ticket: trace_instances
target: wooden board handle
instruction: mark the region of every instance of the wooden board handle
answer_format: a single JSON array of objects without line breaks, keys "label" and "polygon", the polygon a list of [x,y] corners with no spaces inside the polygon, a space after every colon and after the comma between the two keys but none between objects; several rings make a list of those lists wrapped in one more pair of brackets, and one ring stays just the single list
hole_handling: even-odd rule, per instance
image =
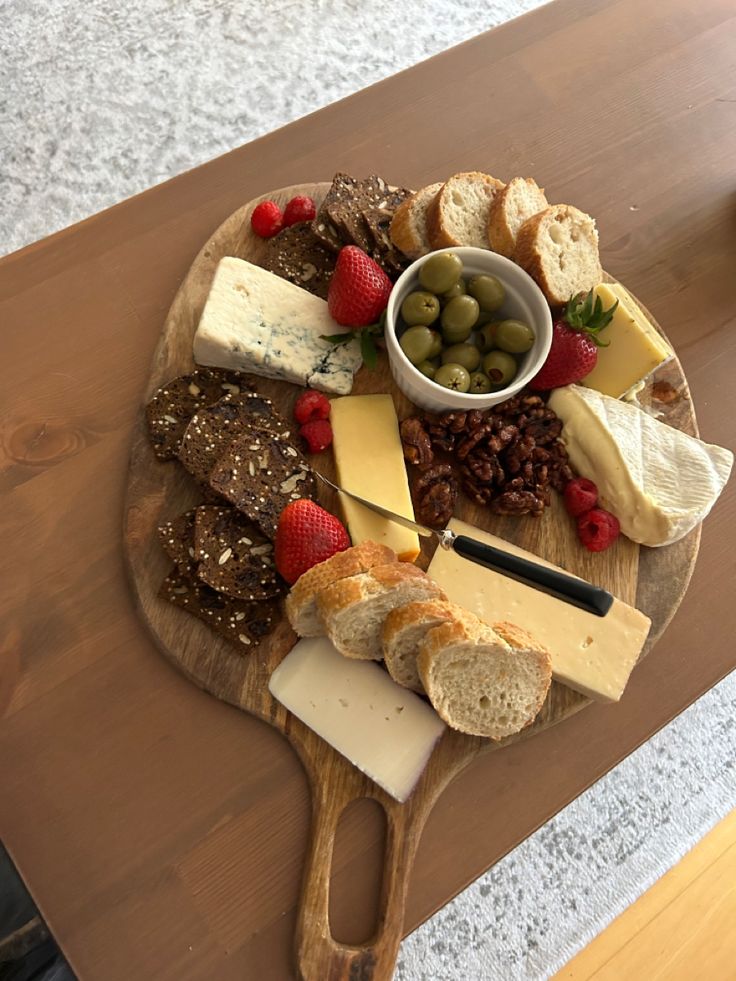
[{"label": "wooden board handle", "polygon": [[374,936],[366,943],[356,946],[339,944],[332,936],[329,921],[329,895],[333,848],[340,815],[351,800],[361,799],[344,786],[343,792],[315,784],[313,796],[313,822],[310,848],[306,863],[296,936],[296,953],[300,978],[304,981],[389,981],[392,977],[402,934],[404,908],[408,879],[426,810],[414,811],[410,804],[398,805],[373,795],[384,808],[387,820],[387,830],[383,880],[378,921]]}]

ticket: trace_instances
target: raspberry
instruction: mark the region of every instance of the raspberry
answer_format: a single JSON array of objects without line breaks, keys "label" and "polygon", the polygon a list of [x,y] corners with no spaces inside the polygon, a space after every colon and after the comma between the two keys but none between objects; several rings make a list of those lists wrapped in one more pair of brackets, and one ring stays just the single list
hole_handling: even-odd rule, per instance
[{"label": "raspberry", "polygon": [[603,551],[612,545],[620,534],[620,525],[618,519],[605,509],[594,508],[577,517],[578,536],[583,545],[589,550],[595,552]]},{"label": "raspberry", "polygon": [[284,209],[283,222],[284,228],[300,222],[312,221],[315,217],[316,213],[316,209],[314,201],[309,196],[296,196],[289,201]]},{"label": "raspberry", "polygon": [[270,238],[277,234],[283,227],[283,215],[277,203],[271,200],[267,200],[262,202],[255,207],[251,216],[251,226],[254,232],[259,236],[265,238]]},{"label": "raspberry", "polygon": [[330,412],[330,402],[324,394],[313,390],[307,390],[298,397],[295,403],[293,413],[295,420],[302,425],[311,421],[328,419]]},{"label": "raspberry", "polygon": [[571,480],[565,486],[563,494],[566,508],[569,514],[576,517],[595,507],[598,499],[598,488],[591,480],[579,477]]},{"label": "raspberry", "polygon": [[319,419],[310,421],[301,426],[300,433],[306,441],[308,445],[308,452],[313,453],[321,452],[331,445],[333,437],[333,433],[330,423],[325,419]]}]

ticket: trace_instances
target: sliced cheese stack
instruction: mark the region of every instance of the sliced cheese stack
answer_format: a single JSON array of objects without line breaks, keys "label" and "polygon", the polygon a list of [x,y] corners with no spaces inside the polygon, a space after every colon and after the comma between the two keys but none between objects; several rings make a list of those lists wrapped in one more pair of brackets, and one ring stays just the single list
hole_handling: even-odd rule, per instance
[{"label": "sliced cheese stack", "polygon": [[269,683],[270,693],[290,711],[398,801],[403,802],[409,797],[420,777],[436,743],[445,730],[445,725],[432,708],[417,695],[395,683],[385,671],[373,662],[353,660],[343,657],[325,636],[300,640],[272,674]]},{"label": "sliced cheese stack", "polygon": [[194,339],[194,360],[199,364],[253,373],[311,387],[328,393],[345,394],[351,392],[354,374],[362,364],[359,347],[356,341],[336,345],[321,339],[321,335],[334,335],[345,331],[330,316],[326,301],[257,266],[235,257],[226,257],[220,260]]},{"label": "sliced cheese stack", "polygon": [[[413,521],[414,514],[405,466],[397,416],[391,396],[379,394],[340,398],[331,402],[331,420],[338,481],[344,489]],[[386,519],[343,495],[340,504],[354,546],[366,541],[372,541],[393,549],[402,561],[413,561],[419,555],[419,541],[416,533]]]},{"label": "sliced cheese stack", "polygon": [[635,542],[651,546],[667,545],[679,540],[704,519],[713,506],[729,477],[734,458],[730,451],[687,435],[653,418],[633,404],[603,395],[583,386],[572,385],[552,391],[548,405],[563,422],[562,436],[572,465],[578,474],[596,482],[601,503],[619,519],[622,532]]},{"label": "sliced cheese stack", "polygon": [[[592,698],[604,701],[616,701],[620,698],[649,632],[650,620],[643,614],[615,598],[610,612],[602,618],[572,606],[554,597],[462,558],[453,551],[437,548],[427,573],[442,587],[450,600],[463,605],[485,621],[508,620],[522,625],[550,652],[553,678]],[[488,533],[453,518],[449,526],[455,533],[469,536],[536,562],[555,568],[552,564]]]},{"label": "sliced cheese stack", "polygon": [[645,379],[653,370],[673,356],[670,346],[654,327],[623,286],[619,284],[600,284],[595,289],[595,295],[606,309],[618,304],[610,324],[601,331],[600,340],[609,344],[598,348],[596,367],[583,379],[583,385],[615,398],[620,398],[635,385]]}]

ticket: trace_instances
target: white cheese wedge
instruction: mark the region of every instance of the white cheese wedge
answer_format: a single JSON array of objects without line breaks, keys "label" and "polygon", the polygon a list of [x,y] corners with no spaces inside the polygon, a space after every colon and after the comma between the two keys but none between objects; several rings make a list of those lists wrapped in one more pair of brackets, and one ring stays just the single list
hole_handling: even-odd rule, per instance
[{"label": "white cheese wedge", "polygon": [[573,467],[578,474],[597,483],[601,504],[618,518],[622,532],[635,542],[651,546],[668,545],[680,539],[701,522],[711,509],[729,478],[734,456],[730,451],[687,435],[653,418],[634,404],[609,397],[583,386],[571,385],[553,391],[548,404],[563,422],[562,436]]},{"label": "white cheese wedge", "polygon": [[[344,489],[413,521],[414,513],[404,460],[398,420],[392,397],[384,393],[334,399],[331,404],[331,420],[338,481]],[[418,534],[388,519],[341,494],[341,505],[350,536],[354,546],[366,541],[378,542],[393,549],[402,561],[415,561],[420,551]]]},{"label": "white cheese wedge", "polygon": [[[525,629],[550,652],[554,679],[596,700],[619,701],[650,630],[650,620],[639,611],[616,599],[607,615],[602,618],[572,606],[554,597],[462,558],[453,551],[437,548],[427,572],[443,589],[450,600],[461,605],[488,623],[507,620]],[[454,531],[553,568],[558,567],[514,545],[453,518],[448,526]]]},{"label": "white cheese wedge", "polygon": [[301,639],[271,675],[268,689],[278,701],[399,802],[403,802],[409,797],[421,776],[435,745],[446,727],[434,710],[416,694],[396,684],[386,671],[373,662],[344,658],[325,637]]},{"label": "white cheese wedge", "polygon": [[358,342],[354,340],[337,345],[321,339],[320,335],[334,335],[346,331],[331,318],[325,301],[257,266],[235,257],[226,257],[220,260],[194,337],[193,350],[195,363],[252,373],[311,387],[331,394],[347,394],[352,390],[353,376],[362,363]]}]

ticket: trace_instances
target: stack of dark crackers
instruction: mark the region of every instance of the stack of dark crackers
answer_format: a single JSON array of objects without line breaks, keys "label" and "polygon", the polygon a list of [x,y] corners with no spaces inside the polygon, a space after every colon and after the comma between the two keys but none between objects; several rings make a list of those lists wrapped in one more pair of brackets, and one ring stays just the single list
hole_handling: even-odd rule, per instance
[{"label": "stack of dark crackers", "polygon": [[239,375],[209,367],[175,379],[157,391],[146,410],[152,446],[160,460],[178,459],[200,485],[210,503],[203,503],[159,527],[160,543],[175,565],[160,587],[159,596],[194,615],[230,641],[242,652],[253,651],[278,622],[278,599],[288,588],[275,569],[272,545],[280,512],[289,502],[303,497],[316,498],[316,481],[304,457],[289,441],[289,428],[270,400],[248,389]]},{"label": "stack of dark crackers", "polygon": [[326,299],[330,281],[340,249],[346,245],[356,245],[373,258],[393,281],[403,272],[408,260],[392,245],[389,234],[390,223],[397,206],[414,193],[404,188],[392,188],[380,177],[372,174],[363,180],[338,172],[313,222],[299,223],[284,229],[269,241],[265,268]]}]

